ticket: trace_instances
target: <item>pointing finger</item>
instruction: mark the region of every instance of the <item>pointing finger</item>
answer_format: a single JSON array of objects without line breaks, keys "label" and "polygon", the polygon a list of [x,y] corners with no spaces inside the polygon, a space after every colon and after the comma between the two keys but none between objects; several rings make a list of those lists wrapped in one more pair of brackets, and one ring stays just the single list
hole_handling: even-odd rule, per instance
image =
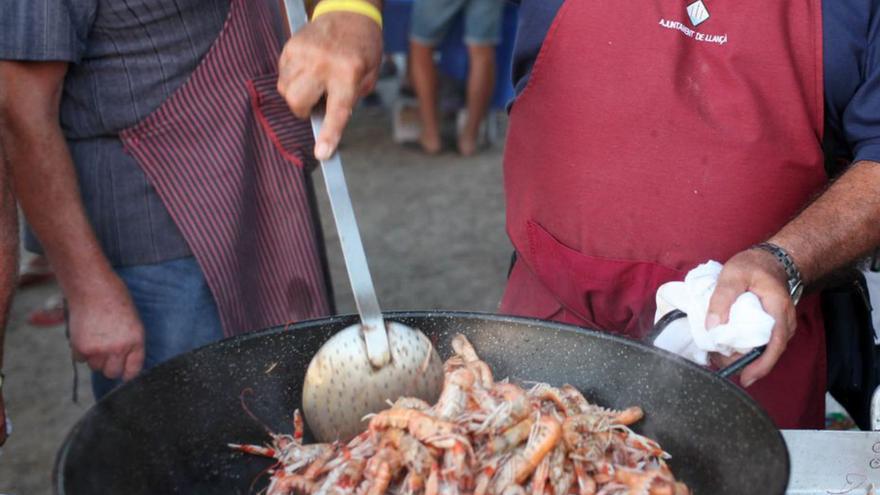
[{"label": "pointing finger", "polygon": [[338,84],[328,89],[326,111],[324,123],[316,143],[315,156],[320,160],[327,160],[335,151],[341,138],[342,133],[349,120],[356,101],[356,95],[354,86],[343,84]]}]

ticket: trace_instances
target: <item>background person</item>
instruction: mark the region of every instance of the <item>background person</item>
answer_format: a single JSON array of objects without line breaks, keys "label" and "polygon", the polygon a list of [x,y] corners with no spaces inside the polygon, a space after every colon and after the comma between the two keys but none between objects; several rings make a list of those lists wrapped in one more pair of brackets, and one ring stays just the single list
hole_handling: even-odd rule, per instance
[{"label": "background person", "polygon": [[[0,88],[0,136],[15,174],[16,190],[29,223],[50,261],[68,302],[71,345],[75,356],[92,367],[95,396],[100,397],[119,382],[172,356],[228,335],[330,314],[331,304],[314,214],[309,203],[306,169],[313,165],[310,124],[278,110],[284,106],[276,89],[284,32],[276,0],[12,0],[0,12]],[[348,13],[327,13],[288,42],[285,56],[321,66],[322,72],[304,71],[306,84],[318,86],[353,77],[370,80],[351,67],[370,65],[359,58],[381,51],[381,36],[359,37]],[[337,126],[329,114],[327,133]]]},{"label": "background person", "polygon": [[473,155],[477,149],[480,127],[486,115],[495,85],[495,49],[501,40],[501,26],[504,4],[504,0],[415,0],[413,5],[410,53],[412,83],[418,98],[421,124],[420,144],[425,152],[433,154],[441,150],[440,120],[438,114],[438,92],[437,71],[434,61],[435,48],[441,42],[457,14],[463,11],[465,26],[465,41],[468,50],[469,66],[466,95],[467,117],[458,139],[458,151],[465,156]]}]

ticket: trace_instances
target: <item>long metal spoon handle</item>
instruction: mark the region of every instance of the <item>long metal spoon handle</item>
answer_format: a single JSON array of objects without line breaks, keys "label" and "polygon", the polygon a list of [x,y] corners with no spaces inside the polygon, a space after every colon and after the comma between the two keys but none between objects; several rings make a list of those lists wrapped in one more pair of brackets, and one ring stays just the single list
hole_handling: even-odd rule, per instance
[{"label": "long metal spoon handle", "polygon": [[[324,179],[354,297],[361,320],[367,355],[372,365],[380,368],[390,361],[389,344],[384,322],[375,291],[343,171],[341,160],[337,151],[329,160],[321,161]],[[307,16],[302,0],[285,0],[285,6],[291,33],[295,33],[307,24]],[[324,120],[323,112],[313,112],[311,119],[312,129],[316,140],[319,136]]]}]

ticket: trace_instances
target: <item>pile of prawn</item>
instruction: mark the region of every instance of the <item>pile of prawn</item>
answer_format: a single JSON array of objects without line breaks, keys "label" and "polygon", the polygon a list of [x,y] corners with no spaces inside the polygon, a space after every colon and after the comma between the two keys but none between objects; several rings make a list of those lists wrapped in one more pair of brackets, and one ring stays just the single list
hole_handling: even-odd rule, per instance
[{"label": "pile of prawn", "polygon": [[490,369],[463,335],[457,335],[452,342],[455,354],[444,363],[445,383],[437,403],[433,406],[417,398],[401,398],[384,411],[370,416],[368,429],[347,443],[302,444],[303,422],[298,409],[294,414],[294,434],[272,434],[272,442],[266,446],[230,444],[230,448],[275,459],[266,495],[307,494],[440,494],[509,495],[523,494],[552,495],[690,495],[689,488],[675,479],[666,462],[670,457],[655,441],[635,433],[628,427],[644,416],[640,407],[612,411],[590,403],[570,384],[557,388],[541,382],[527,390],[506,381],[495,382]]}]

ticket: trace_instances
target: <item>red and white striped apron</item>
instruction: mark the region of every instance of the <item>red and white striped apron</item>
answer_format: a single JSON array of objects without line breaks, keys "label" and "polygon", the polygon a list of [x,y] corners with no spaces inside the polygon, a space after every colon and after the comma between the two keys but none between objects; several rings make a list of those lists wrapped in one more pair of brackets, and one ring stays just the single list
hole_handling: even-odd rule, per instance
[{"label": "red and white striped apron", "polygon": [[120,134],[127,151],[138,161],[182,232],[201,267],[217,303],[226,336],[294,321],[325,316],[330,312],[329,294],[321,261],[318,232],[309,203],[306,174],[316,164],[310,154],[313,142],[309,124],[294,117],[277,91],[277,61],[283,47],[273,23],[270,0],[233,0],[222,32],[187,82],[147,118]]},{"label": "red and white striped apron", "polygon": [[[641,338],[652,325],[655,292],[662,283],[682,278],[687,271],[707,259],[722,261],[777,232],[826,184],[822,150],[823,112],[821,0],[762,1],[758,0],[654,0],[633,3],[610,0],[566,0],[548,33],[528,83],[512,108],[505,161],[508,231],[519,256],[511,275],[500,311],[564,321]],[[797,333],[771,374],[747,389],[766,409],[781,428],[820,428],[824,426],[825,359],[823,322],[818,297],[810,296],[799,304]]]}]

